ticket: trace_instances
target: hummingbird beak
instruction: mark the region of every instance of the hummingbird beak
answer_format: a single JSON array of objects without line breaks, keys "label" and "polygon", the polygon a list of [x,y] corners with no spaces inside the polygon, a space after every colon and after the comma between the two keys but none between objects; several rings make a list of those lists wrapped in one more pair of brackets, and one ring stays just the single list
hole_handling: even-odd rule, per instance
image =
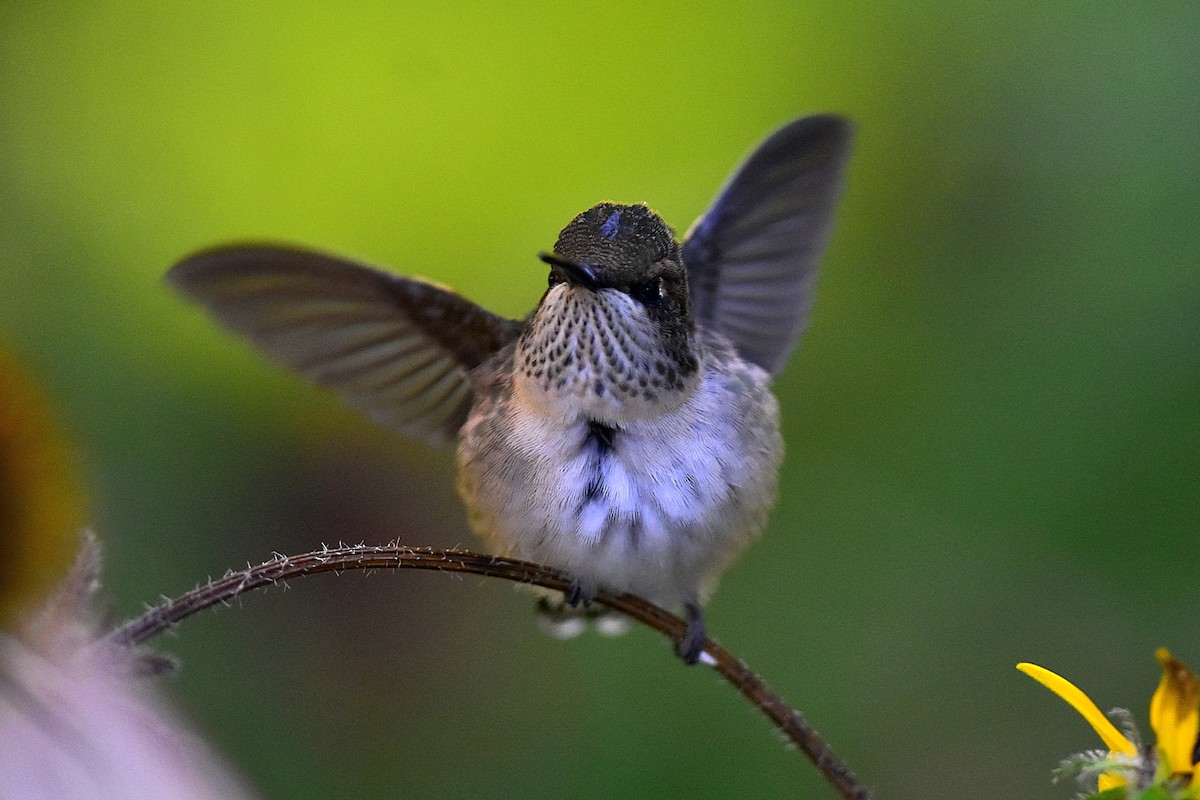
[{"label": "hummingbird beak", "polygon": [[592,290],[599,288],[599,283],[593,268],[588,265],[566,259],[553,253],[541,252],[538,257],[555,270],[569,283],[582,286]]}]

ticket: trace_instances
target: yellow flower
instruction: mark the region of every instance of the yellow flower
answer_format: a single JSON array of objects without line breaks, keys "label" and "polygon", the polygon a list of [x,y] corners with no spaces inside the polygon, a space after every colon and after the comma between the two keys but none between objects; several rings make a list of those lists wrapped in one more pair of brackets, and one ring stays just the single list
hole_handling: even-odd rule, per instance
[{"label": "yellow flower", "polygon": [[[1077,710],[1098,734],[1112,755],[1138,768],[1137,772],[1146,776],[1145,783],[1135,788],[1142,789],[1169,782],[1175,786],[1192,786],[1200,748],[1200,681],[1187,667],[1172,657],[1165,648],[1160,648],[1155,654],[1163,670],[1163,676],[1150,704],[1150,722],[1157,741],[1154,757],[1147,756],[1148,763],[1139,755],[1137,746],[1116,728],[1088,696],[1070,682],[1050,671],[1029,663],[1018,664],[1017,668],[1051,690]],[[1129,785],[1127,772],[1106,771],[1099,776],[1098,791]]]},{"label": "yellow flower", "polygon": [[[1133,758],[1137,756],[1137,748],[1126,736],[1121,733],[1086,694],[1062,677],[1040,666],[1024,662],[1017,665],[1017,668],[1052,691],[1076,709],[1094,729],[1112,754]],[[1127,784],[1124,776],[1119,773],[1107,772],[1100,775],[1098,789],[1102,791]]]},{"label": "yellow flower", "polygon": [[1155,654],[1163,670],[1163,677],[1151,701],[1150,722],[1157,738],[1157,749],[1160,760],[1160,771],[1165,770],[1167,776],[1183,778],[1187,785],[1191,785],[1197,761],[1196,753],[1200,731],[1200,689],[1195,675],[1182,664],[1173,658],[1165,648],[1159,648]]}]

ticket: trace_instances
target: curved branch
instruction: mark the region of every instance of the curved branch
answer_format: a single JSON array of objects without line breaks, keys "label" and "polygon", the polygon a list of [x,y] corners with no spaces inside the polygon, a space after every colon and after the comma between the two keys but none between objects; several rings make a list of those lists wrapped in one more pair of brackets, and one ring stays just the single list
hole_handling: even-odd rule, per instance
[{"label": "curved branch", "polygon": [[[103,641],[132,648],[169,629],[192,614],[262,586],[305,575],[354,569],[402,568],[474,573],[566,592],[572,587],[569,575],[529,562],[459,550],[409,547],[395,544],[382,546],[340,546],[295,556],[278,555],[259,565],[235,572],[154,606],[109,633]],[[779,728],[786,737],[810,759],[829,783],[847,800],[870,800],[871,794],[798,711],[790,706],[745,664],[714,641],[707,638],[700,662],[709,664]],[[600,592],[593,601],[619,611],[662,633],[678,645],[686,632],[686,622],[639,597],[629,594],[613,595]]]}]

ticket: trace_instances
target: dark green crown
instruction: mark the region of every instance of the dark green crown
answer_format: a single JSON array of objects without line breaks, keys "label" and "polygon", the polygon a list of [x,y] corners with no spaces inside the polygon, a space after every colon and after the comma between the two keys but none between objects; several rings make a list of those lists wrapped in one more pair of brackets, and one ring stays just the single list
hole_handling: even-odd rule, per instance
[{"label": "dark green crown", "polygon": [[634,279],[652,265],[668,257],[678,260],[678,246],[672,229],[645,204],[625,205],[613,203],[600,203],[575,217],[560,233],[554,248],[556,254],[566,259],[591,266],[608,282],[619,282]]}]

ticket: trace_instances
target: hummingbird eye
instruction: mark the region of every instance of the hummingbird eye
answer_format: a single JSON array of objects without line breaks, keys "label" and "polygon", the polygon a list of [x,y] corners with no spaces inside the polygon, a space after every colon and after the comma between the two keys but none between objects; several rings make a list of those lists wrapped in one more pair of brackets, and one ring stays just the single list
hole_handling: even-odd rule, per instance
[{"label": "hummingbird eye", "polygon": [[656,308],[666,297],[665,279],[660,276],[651,280],[634,284],[629,287],[628,292],[629,296],[647,308]]}]

